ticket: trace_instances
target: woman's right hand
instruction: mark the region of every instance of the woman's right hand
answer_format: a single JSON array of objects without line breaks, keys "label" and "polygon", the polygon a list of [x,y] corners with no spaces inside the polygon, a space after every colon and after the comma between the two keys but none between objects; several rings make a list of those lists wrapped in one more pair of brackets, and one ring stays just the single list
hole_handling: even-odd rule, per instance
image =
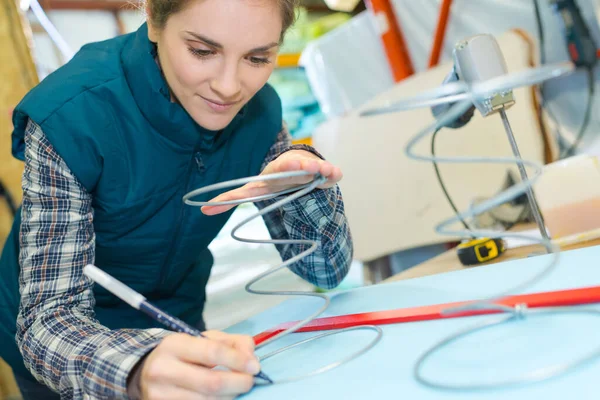
[{"label": "woman's right hand", "polygon": [[[250,336],[232,335],[216,331],[202,332],[208,339],[178,333],[167,336],[146,358],[140,368],[139,389],[143,400],[176,399],[214,399],[233,398],[250,390],[253,385],[253,376],[260,371],[260,365],[254,353],[254,342]],[[229,370],[212,370],[216,366],[223,366]]]}]

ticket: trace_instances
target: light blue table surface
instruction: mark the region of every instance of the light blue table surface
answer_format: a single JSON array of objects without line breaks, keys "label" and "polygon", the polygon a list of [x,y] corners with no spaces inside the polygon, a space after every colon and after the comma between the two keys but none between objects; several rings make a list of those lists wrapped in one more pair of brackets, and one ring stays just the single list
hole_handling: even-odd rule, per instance
[{"label": "light blue table surface", "polygon": [[[487,316],[387,325],[383,325],[383,338],[374,348],[354,361],[314,377],[291,383],[256,388],[241,398],[248,399],[509,399],[599,399],[600,358],[569,373],[545,382],[508,389],[477,391],[446,391],[428,388],[416,381],[413,375],[413,367],[417,359],[429,348],[442,338],[481,321],[499,316]],[[538,368],[568,361],[600,346],[600,315],[574,314],[532,317],[520,322],[505,324],[492,330],[481,332],[454,344],[431,359],[425,371],[429,376],[455,383],[481,382],[487,379],[511,378]],[[321,316],[329,316],[400,308],[476,299],[514,287],[546,266],[550,256],[545,255],[420,278],[366,287],[333,295],[330,308]],[[280,354],[262,363],[263,371],[275,380],[312,371],[343,357],[365,345],[375,334],[370,331],[357,331],[330,336]],[[553,273],[525,292],[534,292],[600,285],[600,246],[562,252],[559,266]],[[254,335],[282,323],[303,318],[318,306],[319,299],[292,298],[275,307],[230,328],[227,332]],[[258,350],[258,354],[264,354],[317,333],[293,333]]]}]

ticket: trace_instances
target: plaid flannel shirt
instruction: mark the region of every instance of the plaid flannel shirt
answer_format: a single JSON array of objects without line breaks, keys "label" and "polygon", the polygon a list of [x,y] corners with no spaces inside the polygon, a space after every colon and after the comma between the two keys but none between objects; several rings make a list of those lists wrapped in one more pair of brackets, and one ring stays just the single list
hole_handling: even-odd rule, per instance
[{"label": "plaid flannel shirt", "polygon": [[[94,262],[95,242],[93,223],[92,197],[79,182],[53,148],[38,125],[30,121],[25,134],[26,147],[20,244],[20,278],[21,300],[17,326],[17,342],[27,367],[37,379],[59,393],[63,399],[93,398],[98,399],[127,398],[126,384],[129,373],[139,360],[172,332],[162,329],[135,330],[131,329],[108,330],[95,319],[92,283],[82,272],[84,265]],[[263,217],[273,239],[310,239],[318,241],[320,245],[316,252],[302,261],[290,267],[292,271],[315,285],[327,288],[335,287],[346,276],[352,257],[352,240],[345,216],[340,191],[336,184],[334,188],[314,191],[277,211]],[[303,149],[318,154],[312,147],[299,145],[292,146],[289,132],[284,127],[269,152],[262,167],[286,150]],[[300,250],[288,247],[277,247],[283,259],[287,259]],[[269,202],[257,203],[258,208],[266,206]]]}]

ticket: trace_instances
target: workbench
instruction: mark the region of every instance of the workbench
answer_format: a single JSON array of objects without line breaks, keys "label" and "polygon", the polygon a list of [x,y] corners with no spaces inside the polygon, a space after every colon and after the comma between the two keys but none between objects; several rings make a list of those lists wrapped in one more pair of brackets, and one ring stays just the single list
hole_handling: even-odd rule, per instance
[{"label": "workbench", "polygon": [[[560,398],[597,399],[596,381],[600,375],[600,359],[561,377],[540,383],[514,388],[474,392],[442,391],[423,386],[413,377],[413,368],[418,358],[435,343],[453,333],[487,319],[496,319],[498,315],[481,316],[387,325],[381,325],[384,337],[373,349],[349,363],[319,375],[292,383],[255,388],[243,399],[386,399],[395,398],[418,399],[545,399]],[[562,316],[527,318],[523,321],[506,324],[455,344],[431,360],[426,372],[440,379],[449,378],[456,380],[511,377],[516,373],[568,360],[571,355],[581,355],[600,346],[600,317],[572,314]],[[423,277],[379,284],[343,292],[333,293],[330,307],[322,317],[402,308],[478,299],[509,289],[538,273],[550,260],[551,255],[541,255]],[[354,331],[324,338],[276,356],[262,363],[262,370],[275,380],[312,371],[344,357],[364,346],[373,338],[374,331]],[[524,292],[529,293],[600,285],[600,246],[562,252],[559,266],[553,273]],[[285,322],[301,320],[321,303],[318,299],[292,298],[229,329],[228,332],[255,335]],[[313,333],[293,333],[258,350],[259,356],[318,333]]]},{"label": "workbench", "polygon": [[[409,279],[453,271],[477,268],[480,266],[465,266],[460,263],[457,254],[456,249],[451,249],[418,265],[394,275],[381,282],[391,282]],[[541,245],[529,245],[521,247],[507,249],[506,252],[496,259],[490,261],[485,264],[486,265],[537,256],[545,253],[545,248]],[[600,245],[600,238],[584,241],[574,244],[564,246],[560,249],[565,251]],[[524,224],[512,230],[513,232],[526,231],[536,227],[534,224]]]}]

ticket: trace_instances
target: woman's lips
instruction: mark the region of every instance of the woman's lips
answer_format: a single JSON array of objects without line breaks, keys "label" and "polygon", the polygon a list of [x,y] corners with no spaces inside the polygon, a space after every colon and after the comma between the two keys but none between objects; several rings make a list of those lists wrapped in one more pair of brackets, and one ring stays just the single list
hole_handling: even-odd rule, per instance
[{"label": "woman's lips", "polygon": [[224,103],[213,100],[211,100],[201,96],[202,98],[207,104],[211,109],[217,112],[224,112],[228,110],[234,106],[237,102]]}]

